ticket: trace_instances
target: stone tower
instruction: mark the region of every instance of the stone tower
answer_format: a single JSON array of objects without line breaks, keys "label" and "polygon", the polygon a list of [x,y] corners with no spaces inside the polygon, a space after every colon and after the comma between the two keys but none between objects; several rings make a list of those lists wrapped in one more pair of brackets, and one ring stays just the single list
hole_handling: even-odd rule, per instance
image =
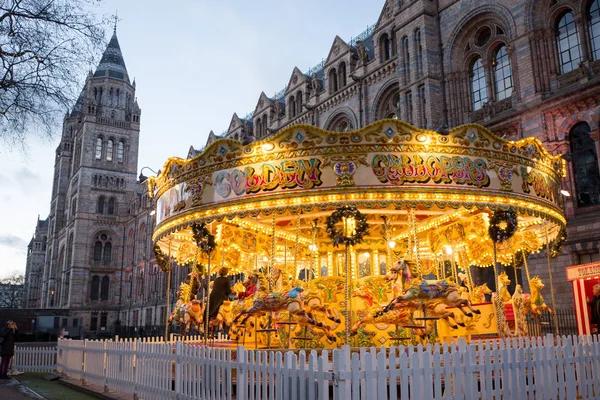
[{"label": "stone tower", "polygon": [[140,110],[135,97],[135,82],[130,81],[115,31],[95,72],[88,75],[83,89],[73,109],[64,118],[61,141],[56,150],[54,178],[48,227],[48,239],[39,305],[44,308],[65,308],[71,310],[70,315],[76,317],[75,327],[98,330],[116,318],[119,301],[118,297],[125,224],[128,217],[128,204],[136,183],[139,141]]}]

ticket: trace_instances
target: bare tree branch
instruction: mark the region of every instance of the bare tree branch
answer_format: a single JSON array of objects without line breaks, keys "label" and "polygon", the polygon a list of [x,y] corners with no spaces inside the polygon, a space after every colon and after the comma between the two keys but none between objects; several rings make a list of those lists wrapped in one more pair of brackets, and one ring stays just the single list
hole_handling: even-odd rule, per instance
[{"label": "bare tree branch", "polygon": [[9,145],[22,145],[25,138],[33,132],[41,132],[49,136],[64,113],[70,109],[77,99],[83,78],[83,74],[92,67],[95,57],[100,56],[104,43],[104,19],[96,17],[90,7],[99,0],[0,0],[0,140]]}]

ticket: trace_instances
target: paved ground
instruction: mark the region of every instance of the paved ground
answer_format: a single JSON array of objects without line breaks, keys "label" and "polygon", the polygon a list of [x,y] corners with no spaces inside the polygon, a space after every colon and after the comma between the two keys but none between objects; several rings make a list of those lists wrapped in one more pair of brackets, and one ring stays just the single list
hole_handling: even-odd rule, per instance
[{"label": "paved ground", "polygon": [[0,380],[0,399],[5,400],[29,400],[33,399],[58,400],[88,400],[97,399],[97,397],[93,397],[62,385],[57,381],[48,381],[43,379],[44,373],[28,373],[18,376],[14,379],[6,380]]}]

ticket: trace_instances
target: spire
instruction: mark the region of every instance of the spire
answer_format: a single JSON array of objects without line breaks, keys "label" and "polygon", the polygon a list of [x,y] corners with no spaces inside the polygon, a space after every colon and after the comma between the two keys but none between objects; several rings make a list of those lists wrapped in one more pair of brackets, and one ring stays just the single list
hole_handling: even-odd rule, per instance
[{"label": "spire", "polygon": [[122,53],[119,44],[116,33],[116,22],[115,25],[115,29],[108,45],[94,74],[94,77],[102,77],[107,75],[111,78],[124,80],[129,83],[129,79]]}]

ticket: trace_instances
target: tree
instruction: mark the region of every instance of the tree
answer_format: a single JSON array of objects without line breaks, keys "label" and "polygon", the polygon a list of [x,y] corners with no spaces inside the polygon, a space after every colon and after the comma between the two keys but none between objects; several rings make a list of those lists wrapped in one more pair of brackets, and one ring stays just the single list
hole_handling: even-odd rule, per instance
[{"label": "tree", "polygon": [[91,11],[90,7],[94,0],[0,0],[0,139],[10,145],[24,145],[24,140],[32,130],[50,135],[58,120],[74,103],[77,98],[81,83],[82,74],[92,66],[95,57],[100,55],[104,39],[103,20],[99,20]]},{"label": "tree", "polygon": [[18,272],[14,272],[8,277],[0,280],[0,308],[17,308],[22,306],[22,302],[24,283],[24,275]]}]

